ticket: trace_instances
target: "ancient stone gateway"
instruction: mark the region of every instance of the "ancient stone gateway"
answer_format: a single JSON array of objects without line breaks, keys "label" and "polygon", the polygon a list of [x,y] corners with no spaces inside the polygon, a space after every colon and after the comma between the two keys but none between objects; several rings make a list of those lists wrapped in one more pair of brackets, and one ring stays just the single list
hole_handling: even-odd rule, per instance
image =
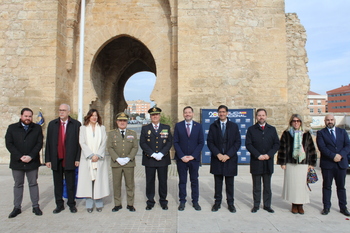
[{"label": "ancient stone gateway", "polygon": [[[306,34],[296,15],[284,13],[284,0],[145,0],[116,1],[112,0],[87,0],[86,7],[84,71],[84,114],[91,107],[98,108],[101,112],[107,129],[113,128],[113,119],[116,113],[125,109],[126,105],[123,92],[125,84],[132,74],[142,71],[154,72],[157,78],[151,97],[174,121],[181,117],[181,110],[186,105],[193,106],[199,119],[199,108],[215,108],[221,104],[225,104],[230,108],[258,108],[263,107],[267,109],[270,123],[276,125],[279,131],[286,127],[287,117],[293,112],[307,114],[307,93],[309,89],[309,81],[306,64],[307,60],[305,48]],[[2,1],[0,17],[0,68],[2,93],[1,98],[2,116],[0,148],[0,162],[8,162],[8,153],[4,144],[4,135],[8,125],[18,120],[21,107],[30,107],[36,112],[41,108],[47,122],[57,117],[57,109],[60,103],[69,103],[72,107],[72,112],[77,114],[78,92],[78,73],[80,14],[80,0],[41,1],[37,0]]]}]

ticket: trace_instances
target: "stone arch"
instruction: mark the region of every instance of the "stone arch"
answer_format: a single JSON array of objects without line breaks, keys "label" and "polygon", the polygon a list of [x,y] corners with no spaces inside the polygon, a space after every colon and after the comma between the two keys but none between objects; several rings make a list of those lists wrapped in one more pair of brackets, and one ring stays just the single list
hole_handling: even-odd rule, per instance
[{"label": "stone arch", "polygon": [[148,71],[157,74],[156,66],[154,58],[149,49],[140,41],[128,35],[119,35],[111,40],[102,47],[96,55],[93,63],[91,67],[91,80],[97,96],[96,100],[90,106],[103,110],[100,113],[106,117],[104,117],[106,125],[115,126],[114,116],[119,112],[124,111],[127,106],[126,100],[124,98],[124,88],[127,81],[133,74],[143,71]]}]

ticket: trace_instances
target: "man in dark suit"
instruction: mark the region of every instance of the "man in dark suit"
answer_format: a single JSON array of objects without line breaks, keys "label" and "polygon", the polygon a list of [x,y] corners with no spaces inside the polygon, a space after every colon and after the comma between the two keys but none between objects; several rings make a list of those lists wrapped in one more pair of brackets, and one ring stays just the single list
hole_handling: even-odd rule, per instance
[{"label": "man in dark suit", "polygon": [[223,179],[225,178],[227,202],[229,211],[234,214],[236,211],[234,204],[234,178],[237,174],[238,159],[237,152],[240,148],[241,144],[241,138],[237,123],[229,121],[228,117],[228,108],[224,105],[220,105],[218,108],[219,119],[210,125],[207,141],[208,148],[211,152],[211,156],[210,173],[214,174],[215,190],[215,203],[212,208],[212,212],[216,212],[221,208]]},{"label": "man in dark suit", "polygon": [[266,123],[267,113],[265,109],[258,109],[256,112],[256,117],[257,123],[254,125],[249,127],[247,131],[245,144],[246,148],[250,153],[250,173],[252,174],[253,188],[253,197],[254,203],[251,212],[255,213],[259,210],[261,198],[261,180],[263,180],[263,197],[264,205],[263,209],[271,213],[274,213],[274,211],[271,207],[271,200],[272,196],[271,187],[271,179],[274,169],[274,156],[279,148],[280,144],[276,129],[272,126]]},{"label": "man in dark suit", "polygon": [[68,199],[67,204],[69,206],[71,213],[77,213],[75,198],[75,168],[79,166],[80,156],[81,150],[79,142],[79,132],[81,124],[79,121],[73,119],[69,116],[70,110],[70,106],[66,104],[61,104],[59,108],[59,118],[51,121],[48,126],[47,131],[47,135],[45,155],[45,162],[47,167],[52,169],[53,174],[54,190],[56,205],[56,207],[53,211],[54,214],[60,213],[64,209],[63,192],[63,174],[66,181]]},{"label": "man in dark suit", "polygon": [[14,196],[14,208],[8,217],[13,218],[21,213],[21,207],[23,196],[24,177],[27,176],[29,191],[32,203],[33,210],[32,210],[35,215],[42,215],[42,211],[40,210],[38,202],[39,200],[39,192],[37,180],[38,176],[38,169],[40,165],[40,157],[39,153],[42,148],[43,142],[43,135],[41,126],[33,123],[32,121],[33,113],[31,109],[27,108],[23,108],[21,111],[20,121],[16,123],[9,125],[5,137],[6,146],[11,155],[10,160],[10,167],[12,170],[12,174],[15,182],[13,190]]},{"label": "man in dark suit", "polygon": [[349,138],[347,132],[343,129],[335,127],[336,121],[332,114],[325,115],[325,128],[317,132],[317,142],[318,148],[321,153],[320,165],[322,173],[323,181],[323,186],[322,190],[323,198],[323,209],[321,213],[322,215],[326,215],[330,212],[331,202],[331,192],[332,182],[334,178],[337,188],[337,194],[341,213],[347,216],[350,216],[350,214],[346,206],[347,205],[345,183],[347,167],[348,167],[348,160],[347,156],[350,152],[350,145]]},{"label": "man in dark suit", "polygon": [[187,171],[189,171],[190,179],[191,183],[192,199],[192,203],[195,210],[199,211],[201,208],[198,202],[199,196],[198,173],[199,168],[201,159],[201,151],[204,145],[204,138],[202,126],[201,124],[192,120],[194,115],[192,107],[188,106],[183,109],[184,121],[178,122],[175,126],[174,132],[174,136],[175,158],[177,162],[177,168],[179,176],[179,198],[180,204],[178,208],[179,211],[183,211],[185,209],[186,197],[187,175]]},{"label": "man in dark suit", "polygon": [[146,189],[147,203],[146,210],[151,210],[154,206],[155,202],[154,198],[155,194],[155,178],[157,172],[158,174],[159,187],[160,204],[163,210],[168,210],[168,201],[166,200],[167,194],[167,178],[168,166],[170,163],[170,156],[169,151],[172,145],[172,136],[170,130],[170,125],[160,124],[160,118],[161,108],[155,107],[147,110],[151,117],[151,124],[142,127],[140,138],[140,145],[143,151],[142,163],[145,167],[146,179]]}]

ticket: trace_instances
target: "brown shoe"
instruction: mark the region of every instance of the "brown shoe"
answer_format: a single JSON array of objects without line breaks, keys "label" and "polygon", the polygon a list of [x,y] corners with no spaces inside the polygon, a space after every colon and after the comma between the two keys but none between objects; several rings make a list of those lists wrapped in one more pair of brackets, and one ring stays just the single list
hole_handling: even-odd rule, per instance
[{"label": "brown shoe", "polygon": [[294,214],[297,214],[298,212],[298,206],[296,204],[292,203],[292,208],[291,212]]},{"label": "brown shoe", "polygon": [[298,207],[298,213],[302,215],[304,214],[303,205],[304,204],[300,204],[296,207]]}]

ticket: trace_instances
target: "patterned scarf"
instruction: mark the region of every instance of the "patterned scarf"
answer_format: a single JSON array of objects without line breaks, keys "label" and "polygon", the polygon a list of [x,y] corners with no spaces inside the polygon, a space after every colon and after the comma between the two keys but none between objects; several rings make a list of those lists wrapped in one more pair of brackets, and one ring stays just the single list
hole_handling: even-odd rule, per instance
[{"label": "patterned scarf", "polygon": [[294,138],[293,143],[293,154],[292,154],[294,159],[298,160],[299,163],[305,159],[306,157],[306,156],[302,143],[303,133],[302,129],[298,130],[296,130],[292,127],[290,127],[289,131],[291,135]]}]

